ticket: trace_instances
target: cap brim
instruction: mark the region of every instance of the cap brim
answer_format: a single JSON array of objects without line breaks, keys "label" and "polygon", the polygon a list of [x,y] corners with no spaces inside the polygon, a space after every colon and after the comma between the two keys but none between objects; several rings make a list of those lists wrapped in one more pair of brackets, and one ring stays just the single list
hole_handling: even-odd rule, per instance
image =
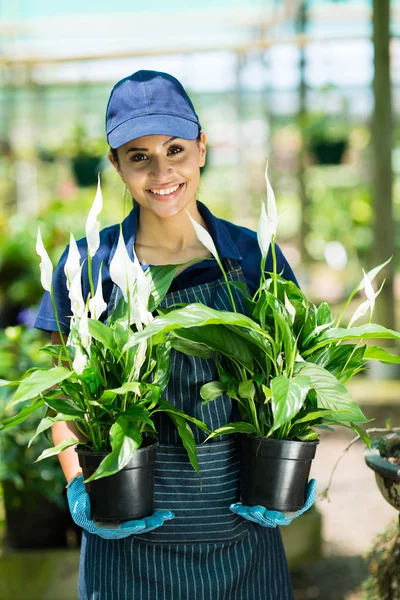
[{"label": "cap brim", "polygon": [[146,115],[139,117],[135,117],[124,122],[109,133],[107,137],[108,142],[111,148],[118,148],[131,140],[150,135],[166,135],[191,140],[198,138],[199,128],[199,124],[190,120],[170,115]]}]

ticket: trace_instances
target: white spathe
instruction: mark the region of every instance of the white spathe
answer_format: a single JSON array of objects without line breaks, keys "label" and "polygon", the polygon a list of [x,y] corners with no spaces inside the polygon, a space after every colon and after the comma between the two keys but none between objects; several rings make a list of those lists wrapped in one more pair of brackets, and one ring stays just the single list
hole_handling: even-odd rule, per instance
[{"label": "white spathe", "polygon": [[40,267],[41,279],[41,284],[45,290],[51,292],[52,283],[53,267],[52,263],[44,247],[43,241],[41,236],[40,227],[38,227],[38,231],[36,245],[36,251],[41,259]]},{"label": "white spathe", "polygon": [[104,300],[102,287],[101,268],[100,266],[97,285],[95,295],[93,298],[90,298],[88,304],[91,318],[98,320],[105,310],[106,310],[107,306],[106,302]]},{"label": "white spathe", "polygon": [[198,240],[206,247],[217,261],[218,262],[220,261],[218,253],[216,247],[212,238],[208,231],[204,228],[196,221],[192,217],[187,210],[186,211],[193,226]]},{"label": "white spathe", "polygon": [[88,248],[88,253],[90,257],[94,256],[98,249],[100,244],[100,223],[97,218],[101,211],[103,206],[103,201],[100,182],[100,174],[98,174],[98,184],[96,194],[86,222],[86,237]]},{"label": "white spathe", "polygon": [[137,269],[135,263],[130,259],[123,237],[122,228],[120,228],[119,238],[116,250],[110,264],[110,275],[111,279],[121,290],[125,301],[128,302],[128,298],[135,283],[137,275],[136,273]]},{"label": "white spathe", "polygon": [[72,282],[75,277],[76,273],[80,271],[80,263],[81,257],[74,236],[71,231],[70,236],[70,241],[68,253],[67,260],[64,266],[64,272],[66,276],[66,281],[68,291],[69,290]]},{"label": "white spathe", "polygon": [[75,275],[73,280],[72,280],[68,295],[69,295],[72,314],[77,318],[80,318],[83,314],[85,310],[85,304],[83,298],[82,292],[81,277],[81,266],[79,270]]}]

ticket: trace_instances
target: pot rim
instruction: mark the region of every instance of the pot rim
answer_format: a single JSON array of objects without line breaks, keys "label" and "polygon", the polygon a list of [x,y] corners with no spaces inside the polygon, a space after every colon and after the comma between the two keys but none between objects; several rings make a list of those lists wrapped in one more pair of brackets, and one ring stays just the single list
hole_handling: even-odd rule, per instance
[{"label": "pot rim", "polygon": [[364,453],[364,459],[366,464],[370,468],[383,478],[388,478],[393,480],[400,481],[400,465],[396,465],[391,463],[387,460],[381,456],[378,448],[371,447],[373,448],[365,448]]},{"label": "pot rim", "polygon": [[[88,447],[80,445],[75,446],[75,450],[78,454],[94,456],[106,456],[112,453],[108,451],[102,451],[96,452],[89,449]],[[136,449],[135,453],[140,451],[141,453],[152,451],[154,447],[158,447],[159,443],[157,439],[151,438],[154,442],[145,446],[141,446]]]},{"label": "pot rim", "polygon": [[252,438],[257,440],[264,441],[269,443],[286,444],[298,444],[317,445],[321,442],[319,437],[315,440],[304,440],[306,441],[298,440],[290,440],[284,439],[280,440],[273,438],[266,437],[266,436],[262,437],[256,434],[244,434],[245,437]]}]

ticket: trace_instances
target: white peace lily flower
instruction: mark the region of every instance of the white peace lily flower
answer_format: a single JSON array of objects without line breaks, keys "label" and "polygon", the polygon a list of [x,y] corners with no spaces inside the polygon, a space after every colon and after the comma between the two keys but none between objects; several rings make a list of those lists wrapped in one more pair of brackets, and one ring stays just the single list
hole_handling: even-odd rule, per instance
[{"label": "white peace lily flower", "polygon": [[78,332],[79,330],[79,335],[82,346],[88,351],[89,351],[91,343],[91,336],[89,332],[88,323],[88,311],[86,306],[84,311],[80,318],[79,327]]},{"label": "white peace lily flower", "polygon": [[285,306],[291,318],[293,324],[296,316],[296,310],[294,306],[292,305],[287,296],[285,292],[284,296]]},{"label": "white peace lily flower", "polygon": [[92,319],[99,319],[103,312],[106,310],[107,306],[106,302],[104,301],[102,288],[101,267],[99,270],[98,281],[96,289],[95,296],[89,299],[89,308],[90,314]]},{"label": "white peace lily flower", "polygon": [[275,195],[272,187],[269,181],[268,174],[268,160],[266,161],[265,176],[267,195],[267,214],[271,229],[272,235],[276,235],[278,220],[277,205],[276,207]]},{"label": "white peace lily flower", "polygon": [[110,276],[112,280],[121,290],[125,301],[128,302],[128,298],[134,287],[137,276],[137,269],[135,263],[131,261],[124,241],[121,228],[116,251],[110,263]]},{"label": "white peace lily flower", "polygon": [[[369,271],[367,274],[367,277],[370,282],[372,282],[376,276],[392,259],[392,257],[390,257],[387,261]],[[358,288],[358,291],[364,289],[365,285],[365,279],[364,276]]]},{"label": "white peace lily flower", "polygon": [[43,241],[41,236],[40,227],[38,227],[38,231],[36,245],[36,253],[40,256],[41,260],[40,266],[41,280],[42,285],[45,290],[51,292],[52,282],[53,266],[51,261],[44,247]]},{"label": "white peace lily flower", "polygon": [[100,182],[100,173],[98,176],[98,183],[97,190],[94,201],[90,210],[86,223],[86,236],[88,248],[88,252],[91,257],[93,257],[98,249],[100,244],[100,238],[99,234],[100,228],[100,222],[96,219],[102,210],[103,202],[101,189]]},{"label": "white peace lily flower", "polygon": [[211,236],[205,228],[204,228],[192,218],[188,211],[185,209],[195,230],[196,235],[198,239],[210,252],[219,263],[219,258],[217,250],[213,240]]},{"label": "white peace lily flower", "polygon": [[71,309],[72,313],[75,317],[80,318],[85,310],[85,304],[83,299],[81,281],[81,267],[75,275],[71,283],[69,291],[69,296],[71,303]]},{"label": "white peace lily flower", "polygon": [[74,237],[71,231],[70,236],[70,241],[67,260],[64,266],[64,270],[66,277],[67,289],[69,290],[72,282],[77,272],[80,271],[80,261],[81,257]]},{"label": "white peace lily flower", "polygon": [[316,334],[320,333],[331,326],[334,322],[333,320],[329,322],[315,327],[315,330],[314,330]]},{"label": "white peace lily flower", "polygon": [[140,375],[140,371],[143,364],[146,358],[147,348],[147,340],[142,340],[137,344],[137,349],[134,360],[135,361],[134,380],[138,380]]},{"label": "white peace lily flower", "polygon": [[265,205],[263,200],[261,203],[261,212],[260,217],[258,223],[257,234],[258,242],[263,258],[267,255],[271,243],[272,237],[272,232],[270,223],[267,215]]},{"label": "white peace lily flower", "polygon": [[350,328],[356,320],[363,316],[370,310],[371,316],[374,309],[376,299],[380,293],[382,289],[385,282],[383,282],[379,290],[375,293],[372,286],[371,282],[369,281],[368,274],[364,274],[364,278],[363,282],[367,299],[359,305],[352,317],[349,323],[348,328]]},{"label": "white peace lily flower", "polygon": [[87,358],[86,354],[82,351],[80,345],[76,346],[75,357],[72,366],[75,372],[79,375],[81,375],[87,363]]}]

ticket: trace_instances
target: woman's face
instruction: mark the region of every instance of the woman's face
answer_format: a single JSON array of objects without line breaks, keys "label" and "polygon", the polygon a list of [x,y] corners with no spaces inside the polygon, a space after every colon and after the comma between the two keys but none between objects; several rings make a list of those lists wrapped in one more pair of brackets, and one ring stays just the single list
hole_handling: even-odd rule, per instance
[{"label": "woman's face", "polygon": [[204,166],[206,154],[206,136],[202,132],[200,143],[196,140],[189,140],[160,135],[150,135],[135,139],[118,148],[118,164],[109,153],[109,158],[128,188],[133,198],[143,209],[151,211],[155,215],[161,218],[166,218],[174,216],[196,202],[196,194],[200,180],[200,167]]}]

